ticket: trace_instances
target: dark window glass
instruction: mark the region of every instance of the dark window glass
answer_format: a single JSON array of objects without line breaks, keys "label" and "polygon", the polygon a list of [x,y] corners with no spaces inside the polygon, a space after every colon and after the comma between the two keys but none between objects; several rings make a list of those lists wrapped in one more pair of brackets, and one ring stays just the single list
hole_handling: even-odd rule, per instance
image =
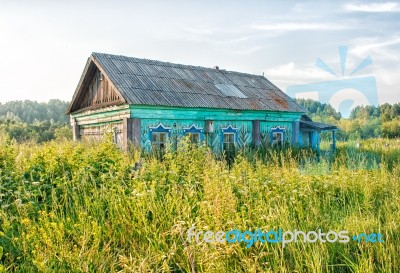
[{"label": "dark window glass", "polygon": [[199,143],[200,139],[200,134],[198,133],[190,133],[186,134],[190,136],[189,137],[191,143],[195,143],[195,144]]},{"label": "dark window glass", "polygon": [[282,146],[283,144],[283,133],[281,132],[274,132],[272,133],[273,139],[273,145]]},{"label": "dark window glass", "polygon": [[152,135],[152,146],[157,150],[163,150],[165,147],[167,140],[167,133],[161,132],[153,132]]},{"label": "dark window glass", "polygon": [[226,152],[234,152],[235,144],[235,142],[234,133],[224,133],[223,138],[223,150]]}]

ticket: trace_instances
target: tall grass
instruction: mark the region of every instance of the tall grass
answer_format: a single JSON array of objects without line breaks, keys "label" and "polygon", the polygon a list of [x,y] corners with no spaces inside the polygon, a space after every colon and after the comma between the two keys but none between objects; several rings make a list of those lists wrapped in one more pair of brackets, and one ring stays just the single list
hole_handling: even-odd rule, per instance
[{"label": "tall grass", "polygon": [[[138,152],[122,153],[111,142],[96,143],[50,142],[42,145],[16,144],[6,138],[0,137],[0,219],[1,271],[14,272],[399,272],[400,197],[399,182],[400,167],[394,163],[398,158],[399,146],[374,147],[379,156],[379,162],[372,163],[377,167],[366,168],[356,162],[360,160],[370,163],[360,150],[350,154],[343,145],[333,160],[322,158],[319,163],[309,159],[300,152],[294,156],[293,151],[280,151],[264,153],[239,153],[231,167],[222,160],[217,160],[206,147],[194,147],[184,141],[176,151],[167,151],[162,160],[154,156],[141,157]],[[385,243],[292,243],[283,248],[278,244],[258,243],[247,249],[244,243],[205,243],[187,242],[187,231],[194,224],[197,230],[268,230],[281,228],[285,230],[347,230],[351,233],[382,232]],[[366,143],[364,150],[368,151],[370,143]]]}]

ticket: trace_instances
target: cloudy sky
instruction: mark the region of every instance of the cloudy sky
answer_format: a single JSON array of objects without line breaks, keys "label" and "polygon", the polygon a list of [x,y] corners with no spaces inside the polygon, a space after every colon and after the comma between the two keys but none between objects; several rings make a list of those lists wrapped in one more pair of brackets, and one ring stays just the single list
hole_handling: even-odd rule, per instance
[{"label": "cloudy sky", "polygon": [[[400,2],[378,2],[304,1],[300,4],[293,1],[182,1],[44,1],[10,1],[0,0],[0,102],[26,99],[44,101],[54,98],[65,100],[71,99],[87,59],[91,52],[100,52],[210,67],[217,65],[224,69],[257,74],[263,74],[284,91],[290,86],[327,81],[334,81],[357,77],[373,76],[376,80],[379,102],[400,102]],[[342,74],[338,46],[347,46],[346,70]],[[356,73],[348,74],[369,55],[373,62]],[[318,58],[331,68],[335,75],[315,66]]]}]

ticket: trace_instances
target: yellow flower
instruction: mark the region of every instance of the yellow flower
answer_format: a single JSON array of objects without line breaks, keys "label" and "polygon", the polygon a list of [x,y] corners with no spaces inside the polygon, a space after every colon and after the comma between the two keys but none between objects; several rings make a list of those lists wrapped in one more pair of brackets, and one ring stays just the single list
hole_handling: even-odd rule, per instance
[{"label": "yellow flower", "polygon": [[30,223],[30,219],[29,218],[25,218],[21,220],[21,224],[24,225],[28,225]]}]

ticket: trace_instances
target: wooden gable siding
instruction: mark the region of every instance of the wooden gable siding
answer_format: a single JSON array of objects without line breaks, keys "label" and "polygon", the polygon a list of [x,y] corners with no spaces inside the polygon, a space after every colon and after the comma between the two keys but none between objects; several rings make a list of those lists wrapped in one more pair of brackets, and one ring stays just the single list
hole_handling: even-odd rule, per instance
[{"label": "wooden gable siding", "polygon": [[77,109],[82,109],[98,107],[123,102],[123,100],[113,87],[107,78],[105,78],[103,74],[97,69],[96,69],[90,82],[85,88],[84,92],[82,92],[83,95],[79,102]]}]

